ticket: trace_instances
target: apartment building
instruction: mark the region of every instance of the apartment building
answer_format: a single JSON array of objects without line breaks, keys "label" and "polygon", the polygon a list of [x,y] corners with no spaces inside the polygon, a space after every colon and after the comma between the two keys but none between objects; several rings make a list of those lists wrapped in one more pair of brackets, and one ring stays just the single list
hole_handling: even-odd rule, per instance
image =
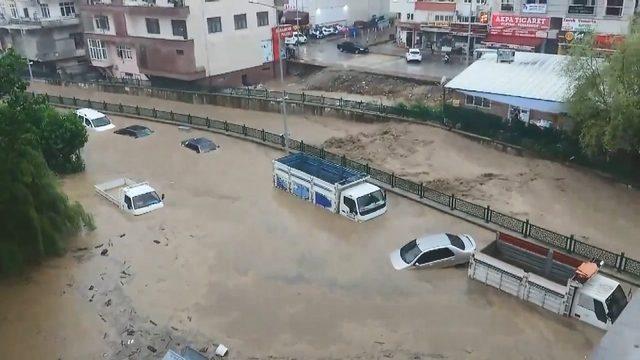
[{"label": "apartment building", "polygon": [[186,3],[182,0],[85,0],[80,6],[87,45],[87,52],[92,64],[108,76],[163,81],[168,79],[195,82],[212,86],[257,83],[274,76],[272,44],[272,29],[276,24],[276,13],[274,8],[233,0],[193,0]]},{"label": "apartment building", "polygon": [[77,9],[76,2],[72,0],[62,0],[58,1],[50,0],[0,0],[0,49],[13,48],[23,56],[33,62],[33,67],[50,73],[61,72],[73,73],[82,71],[86,66],[84,41],[80,21],[77,15]]},{"label": "apartment building", "polygon": [[351,24],[355,21],[360,20],[369,20],[372,15],[386,15],[389,10],[389,0],[288,0],[288,4],[290,9],[296,8],[301,11],[309,13],[309,20],[310,24]]},{"label": "apartment building", "polygon": [[635,9],[637,5],[636,0],[448,0],[438,1],[416,0],[390,0],[390,9],[397,19],[397,40],[399,45],[410,47],[461,48],[466,51],[466,38],[468,31],[468,20],[472,23],[471,47],[510,48],[522,51],[553,53],[564,53],[572,41],[588,32],[596,33],[596,46],[601,49],[609,50],[628,33]]}]

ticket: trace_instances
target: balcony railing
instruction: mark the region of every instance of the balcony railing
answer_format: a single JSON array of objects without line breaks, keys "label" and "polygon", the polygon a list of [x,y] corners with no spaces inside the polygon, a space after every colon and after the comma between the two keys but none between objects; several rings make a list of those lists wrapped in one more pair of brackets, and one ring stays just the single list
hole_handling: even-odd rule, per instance
[{"label": "balcony railing", "polygon": [[50,28],[62,26],[67,26],[80,24],[80,20],[76,15],[68,17],[46,18],[12,18],[4,21],[0,20],[0,24],[5,25],[15,25],[29,27],[35,27]]}]

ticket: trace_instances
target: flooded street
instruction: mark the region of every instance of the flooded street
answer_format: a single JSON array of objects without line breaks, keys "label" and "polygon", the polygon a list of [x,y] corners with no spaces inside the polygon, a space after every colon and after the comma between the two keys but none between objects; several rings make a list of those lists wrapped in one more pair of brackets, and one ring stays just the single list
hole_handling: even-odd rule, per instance
[{"label": "flooded street", "polygon": [[[466,268],[425,271],[393,271],[387,253],[423,233],[448,231],[473,234],[480,248],[492,240],[492,233],[397,196],[389,195],[389,211],[384,216],[358,225],[272,188],[271,160],[281,155],[279,151],[215,134],[179,131],[178,127],[116,117],[112,118],[118,127],[137,123],[149,126],[156,133],[146,138],[134,139],[109,133],[92,133],[85,149],[86,172],[63,179],[64,190],[95,216],[97,230],[75,240],[68,255],[47,262],[20,279],[0,281],[0,344],[5,358],[64,359],[133,359],[161,358],[167,348],[179,348],[188,343],[198,348],[220,342],[230,347],[230,359],[280,358],[425,359],[582,359],[602,336],[602,332],[583,323],[561,318],[466,278]],[[93,184],[124,176],[147,181],[166,197],[164,209],[137,217],[129,216],[93,192]],[[179,146],[180,140],[204,134],[222,147],[216,152],[198,155]]]}]

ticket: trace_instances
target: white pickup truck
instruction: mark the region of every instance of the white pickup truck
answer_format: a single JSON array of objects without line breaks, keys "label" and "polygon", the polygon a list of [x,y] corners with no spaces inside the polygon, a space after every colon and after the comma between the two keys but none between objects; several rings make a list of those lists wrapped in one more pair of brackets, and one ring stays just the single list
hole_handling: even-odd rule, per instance
[{"label": "white pickup truck", "polygon": [[157,192],[146,182],[136,182],[128,178],[118,178],[118,179],[95,185],[95,189],[97,193],[113,203],[125,212],[135,215],[141,215],[163,207],[164,194],[158,196]]},{"label": "white pickup truck", "polygon": [[471,258],[468,269],[468,276],[485,284],[491,286],[560,315],[577,318],[601,329],[609,329],[625,308],[628,302],[627,297],[619,282],[598,273],[601,264],[596,261],[586,262],[574,257],[498,231],[496,240],[479,252],[475,253]]}]

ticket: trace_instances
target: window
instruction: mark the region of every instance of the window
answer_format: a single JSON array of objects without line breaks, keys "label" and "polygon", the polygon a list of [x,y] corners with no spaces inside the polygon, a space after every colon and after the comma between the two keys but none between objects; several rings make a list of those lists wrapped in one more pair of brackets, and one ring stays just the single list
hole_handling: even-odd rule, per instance
[{"label": "window", "polygon": [[402,17],[402,16],[401,12],[397,12],[396,15],[396,19],[400,20]]},{"label": "window", "polygon": [[47,19],[45,18],[50,18],[50,12],[48,4],[40,4],[40,9],[41,17]]},{"label": "window", "polygon": [[110,27],[109,26],[109,21],[107,16],[101,15],[97,15],[94,17],[95,27],[95,28],[101,30],[105,31],[109,31]]},{"label": "window", "polygon": [[235,27],[236,30],[246,29],[247,27],[247,21],[246,14],[240,14],[238,15],[234,15],[234,19]]},{"label": "window", "polygon": [[585,309],[592,311],[594,310],[594,303],[593,299],[583,294],[581,294],[578,303],[578,305]]},{"label": "window", "polygon": [[23,8],[24,19],[25,18],[29,18],[29,12],[28,8]]},{"label": "window", "polygon": [[215,33],[220,32],[222,31],[221,22],[221,17],[214,17],[210,18],[207,18],[207,22],[208,30],[209,33]]},{"label": "window", "polygon": [[131,198],[127,195],[125,195],[124,200],[126,205],[128,209],[132,209],[132,203]]},{"label": "window", "polygon": [[513,0],[501,0],[501,10],[504,11],[513,11],[514,9]]},{"label": "window", "polygon": [[84,118],[84,122],[85,126],[89,127],[93,127],[92,126],[91,122],[88,119]]},{"label": "window", "polygon": [[450,22],[454,21],[453,20],[453,15],[435,15],[435,21]]},{"label": "window", "polygon": [[11,13],[11,17],[14,18],[18,18],[18,14],[17,7],[15,3],[16,2],[13,2],[9,4],[10,11]]},{"label": "window", "polygon": [[487,99],[482,97],[467,95],[466,98],[466,104],[480,107],[489,108],[491,107],[491,101]]},{"label": "window", "polygon": [[434,250],[428,251],[421,255],[416,261],[416,265],[423,265],[434,262],[449,258],[454,256],[454,253],[448,248],[441,248]]},{"label": "window", "polygon": [[106,60],[107,58],[107,54],[105,46],[102,41],[98,40],[90,39],[88,41],[89,51],[89,55],[92,60]]},{"label": "window", "polygon": [[156,18],[145,18],[146,25],[147,31],[150,34],[160,34],[160,29],[159,20]]},{"label": "window", "polygon": [[547,0],[526,0],[526,3],[529,4],[547,4]]},{"label": "window", "polygon": [[186,21],[184,20],[171,20],[172,29],[174,37],[175,36],[180,36],[184,38],[185,39],[187,39],[187,32]]},{"label": "window", "polygon": [[459,249],[464,250],[465,248],[464,242],[462,240],[459,236],[450,234],[446,234],[452,245]]},{"label": "window", "polygon": [[205,0],[205,2],[213,2],[218,1],[220,0]]},{"label": "window", "polygon": [[84,38],[83,33],[72,33],[68,36],[73,39],[75,47],[75,49],[84,49]]},{"label": "window", "polygon": [[60,2],[59,5],[62,17],[71,17],[75,16],[76,12],[75,10],[75,6],[73,2]]},{"label": "window", "polygon": [[269,25],[269,13],[266,11],[262,11],[264,12],[257,12],[257,21],[258,27],[265,26]]},{"label": "window", "polygon": [[117,55],[120,58],[124,60],[127,59],[132,59],[133,57],[131,48],[124,44],[119,44],[116,49]]},{"label": "window", "polygon": [[624,0],[607,0],[606,5],[606,9],[605,13],[606,15],[615,16],[621,16],[622,14],[623,7],[624,3]]},{"label": "window", "polygon": [[[596,0],[571,0],[569,6],[568,13],[573,14],[585,14],[587,15],[595,13],[595,4]],[[607,1],[607,8],[608,8],[610,1]],[[619,1],[622,3],[622,0]]]},{"label": "window", "polygon": [[343,202],[347,208],[348,208],[350,213],[355,214],[356,214],[356,201],[350,198],[344,197],[343,200]]},{"label": "window", "polygon": [[594,299],[594,307],[596,315],[596,316],[601,322],[606,323],[607,321],[607,315],[604,308],[603,304],[599,301]]},{"label": "window", "polygon": [[409,20],[413,20],[414,18],[414,14],[412,13],[407,13],[406,19]]},{"label": "window", "polygon": [[184,55],[184,50],[180,49],[176,49],[176,54],[179,55]]},{"label": "window", "polygon": [[422,251],[417,245],[417,243],[415,239],[410,242],[402,247],[400,250],[400,255],[404,262],[408,264],[410,264],[420,255]]}]

